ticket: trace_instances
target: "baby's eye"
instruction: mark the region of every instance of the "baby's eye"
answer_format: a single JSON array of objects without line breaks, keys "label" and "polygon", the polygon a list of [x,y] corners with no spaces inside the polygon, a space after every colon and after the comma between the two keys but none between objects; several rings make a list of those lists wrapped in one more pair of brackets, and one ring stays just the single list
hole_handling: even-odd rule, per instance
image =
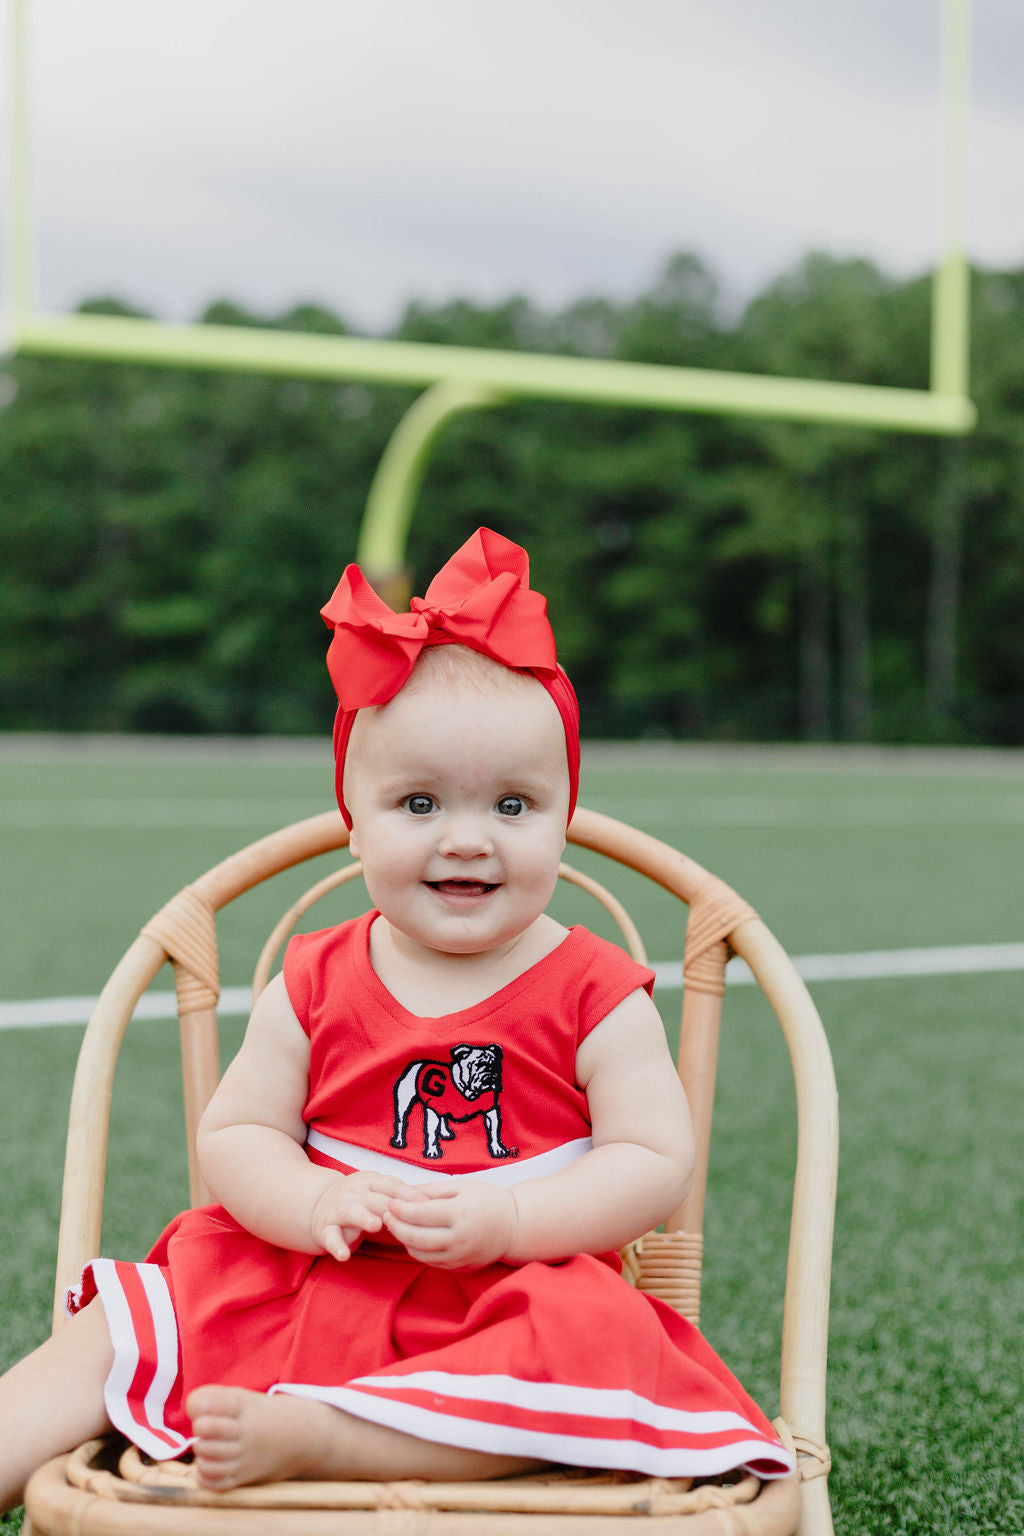
[{"label": "baby's eye", "polygon": [[521,796],[509,795],[501,798],[497,803],[496,808],[499,814],[503,816],[513,817],[521,815],[527,808],[526,803]]},{"label": "baby's eye", "polygon": [[435,808],[435,802],[431,796],[422,793],[409,796],[404,803],[406,809],[413,815],[421,816],[430,814]]}]

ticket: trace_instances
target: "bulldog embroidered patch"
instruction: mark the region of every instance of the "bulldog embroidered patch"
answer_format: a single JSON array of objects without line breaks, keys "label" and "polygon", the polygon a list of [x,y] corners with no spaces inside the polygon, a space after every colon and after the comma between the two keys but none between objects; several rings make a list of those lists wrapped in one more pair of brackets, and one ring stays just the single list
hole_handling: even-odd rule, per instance
[{"label": "bulldog embroidered patch", "polygon": [[453,1123],[464,1123],[478,1116],[482,1118],[490,1157],[498,1160],[518,1154],[503,1144],[501,1134],[502,1048],[496,1044],[484,1045],[458,1044],[447,1062],[421,1060],[408,1064],[394,1085],[394,1131],[390,1144],[398,1150],[406,1147],[410,1119],[414,1106],[419,1105],[423,1112],[424,1158],[439,1159],[443,1157],[441,1142],[456,1138]]}]

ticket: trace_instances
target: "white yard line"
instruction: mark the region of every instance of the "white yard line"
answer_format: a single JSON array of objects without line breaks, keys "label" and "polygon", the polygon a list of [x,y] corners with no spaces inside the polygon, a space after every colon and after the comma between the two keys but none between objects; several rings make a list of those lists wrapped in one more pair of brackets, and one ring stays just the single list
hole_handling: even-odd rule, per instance
[{"label": "white yard line", "polygon": [[[794,956],[794,965],[806,982],[877,979],[1018,971],[1024,970],[1024,943],[989,944]],[[682,987],[681,962],[653,962],[657,988]],[[755,985],[755,978],[746,963],[736,957],[727,966],[727,981],[730,986]]]},{"label": "white yard line", "polygon": [[[1024,971],[1024,942],[794,956],[794,963],[800,975],[808,982],[897,978]],[[96,997],[80,996],[0,1003],[0,1029],[86,1024],[96,1003]],[[170,1019],[176,1014],[176,999],[173,990],[146,993],[136,1007],[135,1018]],[[251,988],[240,986],[223,988],[218,1009],[223,1016],[246,1015],[251,1007]],[[682,970],[680,961],[652,961],[658,991],[682,987]],[[754,985],[754,977],[744,962],[734,958],[727,971],[729,986]]]},{"label": "white yard line", "polygon": [[[583,742],[583,769],[635,771],[638,765],[657,769],[704,772],[725,768],[742,772],[790,774],[795,771],[829,774],[934,775],[976,778],[1024,778],[1024,748],[877,746],[821,743],[781,744],[706,743],[651,741],[606,742],[590,739]],[[239,761],[291,765],[313,765],[332,772],[329,732],[307,737],[199,737],[88,733],[0,732],[0,764],[79,765],[175,762],[234,765]]]},{"label": "white yard line", "polygon": [[[95,996],[70,996],[26,1001],[0,1003],[0,1028],[26,1028],[87,1023],[97,1002]],[[157,1020],[171,1019],[176,1016],[176,995],[174,991],[152,991],[143,995],[135,1009],[134,1018]],[[248,1014],[253,1004],[251,987],[224,987],[217,1010],[224,1016]]]},{"label": "white yard line", "polygon": [[[617,795],[614,799],[590,794],[586,804],[609,815],[625,811],[632,822],[671,823],[674,840],[685,839],[687,828],[877,828],[1024,827],[1024,791],[1002,789],[986,796],[948,791],[922,798],[918,793],[849,794],[839,799],[793,794],[686,793]],[[9,797],[0,802],[0,831],[20,833],[79,831],[104,833],[250,827],[271,830],[284,823],[333,808],[324,795],[249,796],[80,797],[76,798]]]},{"label": "white yard line", "polygon": [[76,831],[125,832],[254,827],[274,830],[277,826],[333,808],[325,797],[273,796],[251,797],[194,797],[185,795],[156,799],[123,797],[66,799],[10,798],[0,803],[0,830],[17,832]]}]

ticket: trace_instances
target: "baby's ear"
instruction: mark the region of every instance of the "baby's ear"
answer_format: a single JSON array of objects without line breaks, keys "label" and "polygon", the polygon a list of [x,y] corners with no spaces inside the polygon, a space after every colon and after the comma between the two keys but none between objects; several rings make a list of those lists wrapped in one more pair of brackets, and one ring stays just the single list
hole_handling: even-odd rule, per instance
[{"label": "baby's ear", "polygon": [[351,855],[353,859],[360,859],[356,834],[353,828],[350,832],[348,847]]}]

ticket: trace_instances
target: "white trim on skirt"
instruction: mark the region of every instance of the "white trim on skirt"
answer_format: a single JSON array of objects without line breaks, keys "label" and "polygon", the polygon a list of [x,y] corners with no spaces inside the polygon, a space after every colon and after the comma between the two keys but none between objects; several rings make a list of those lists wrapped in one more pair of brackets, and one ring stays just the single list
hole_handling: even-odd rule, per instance
[{"label": "white trim on skirt", "polygon": [[575,1139],[530,1158],[511,1160],[482,1168],[463,1175],[452,1174],[433,1167],[425,1167],[329,1136],[311,1127],[307,1133],[306,1144],[349,1168],[391,1175],[413,1185],[461,1177],[468,1177],[502,1187],[511,1187],[522,1182],[561,1171],[593,1149],[592,1139],[588,1137]]}]

